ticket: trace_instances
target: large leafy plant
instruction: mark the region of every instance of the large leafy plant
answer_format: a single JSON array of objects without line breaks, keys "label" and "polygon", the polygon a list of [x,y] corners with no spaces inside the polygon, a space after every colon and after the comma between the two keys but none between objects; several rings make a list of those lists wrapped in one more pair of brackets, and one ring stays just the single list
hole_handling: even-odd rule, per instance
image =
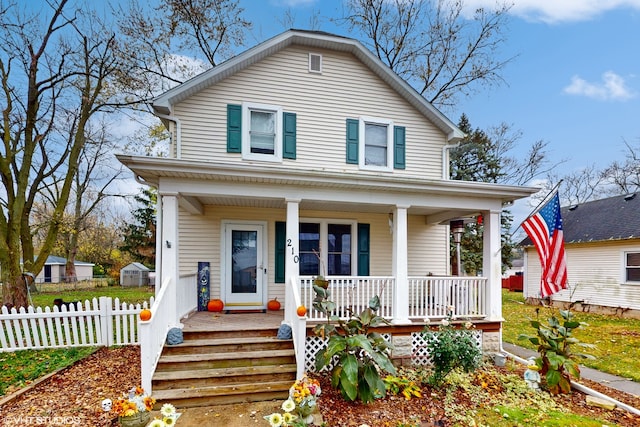
[{"label": "large leafy plant", "polygon": [[340,391],[345,400],[354,401],[358,399],[365,403],[369,403],[376,398],[385,396],[386,392],[385,384],[380,373],[385,371],[395,375],[395,368],[390,360],[389,353],[391,346],[380,334],[369,329],[389,322],[375,313],[380,307],[380,301],[378,296],[373,297],[369,302],[368,307],[358,314],[354,314],[351,309],[346,309],[349,314],[348,320],[344,320],[335,315],[336,305],[330,298],[330,290],[314,285],[315,298],[312,306],[326,316],[327,322],[318,324],[314,329],[315,334],[323,338],[328,338],[327,346],[316,353],[316,369],[320,371],[334,362],[331,371],[331,385]]},{"label": "large leafy plant", "polygon": [[573,336],[573,331],[582,326],[588,326],[584,323],[573,320],[573,313],[569,310],[559,310],[562,322],[554,315],[549,317],[546,324],[538,320],[530,320],[531,326],[536,329],[536,336],[521,334],[518,339],[527,339],[533,344],[538,346],[537,350],[540,355],[534,360],[539,368],[549,390],[552,394],[571,393],[571,378],[580,379],[580,369],[577,360],[594,357],[584,353],[573,353],[573,346],[595,347],[591,344],[582,343]]}]

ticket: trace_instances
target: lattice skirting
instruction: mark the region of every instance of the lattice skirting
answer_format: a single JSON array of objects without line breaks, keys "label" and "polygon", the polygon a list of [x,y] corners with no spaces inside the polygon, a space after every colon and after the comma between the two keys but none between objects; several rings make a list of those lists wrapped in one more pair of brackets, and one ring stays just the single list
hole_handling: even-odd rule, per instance
[{"label": "lattice skirting", "polygon": [[[426,341],[422,332],[414,332],[411,334],[412,340],[412,355],[411,360],[414,365],[427,365],[431,364],[431,359],[426,347]],[[317,352],[327,346],[327,340],[316,336],[308,336],[306,339],[305,364],[305,371],[310,372],[315,372],[315,361]],[[472,333],[479,348],[482,349],[482,344],[483,336],[482,331],[474,330]],[[391,334],[382,334],[385,340],[390,341],[392,338]],[[329,365],[322,370],[328,370],[332,369],[336,361],[335,360]]]}]

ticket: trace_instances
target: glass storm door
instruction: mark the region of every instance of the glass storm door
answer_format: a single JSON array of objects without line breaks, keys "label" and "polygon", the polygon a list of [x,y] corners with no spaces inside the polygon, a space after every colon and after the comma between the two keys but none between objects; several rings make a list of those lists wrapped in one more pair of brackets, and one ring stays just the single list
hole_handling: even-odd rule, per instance
[{"label": "glass storm door", "polygon": [[266,268],[263,262],[264,257],[263,240],[265,226],[261,224],[228,223],[225,227],[225,243],[224,247],[225,257],[225,305],[231,309],[254,308],[263,308],[263,286]]}]

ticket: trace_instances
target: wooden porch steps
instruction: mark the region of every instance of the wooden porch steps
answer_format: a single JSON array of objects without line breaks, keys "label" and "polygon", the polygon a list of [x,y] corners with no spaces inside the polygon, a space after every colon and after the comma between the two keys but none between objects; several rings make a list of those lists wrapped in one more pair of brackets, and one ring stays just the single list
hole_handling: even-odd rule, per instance
[{"label": "wooden porch steps", "polygon": [[235,331],[183,331],[184,342],[178,345],[165,346],[152,380],[153,395],[156,399],[158,408],[164,403],[170,403],[180,408],[280,399],[285,399],[296,377],[295,355],[292,340],[281,340],[276,338],[277,327]]}]

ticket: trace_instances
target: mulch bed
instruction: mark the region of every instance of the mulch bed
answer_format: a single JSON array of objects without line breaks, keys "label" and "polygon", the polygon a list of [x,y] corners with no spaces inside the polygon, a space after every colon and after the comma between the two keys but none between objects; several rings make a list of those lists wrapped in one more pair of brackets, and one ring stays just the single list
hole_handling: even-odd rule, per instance
[{"label": "mulch bed", "polygon": [[[117,419],[113,413],[105,413],[100,406],[102,400],[106,398],[115,399],[132,387],[140,384],[140,355],[138,346],[129,346],[121,348],[102,349],[72,366],[57,373],[0,407],[0,426],[48,426],[52,425],[89,426],[117,426]],[[424,398],[407,400],[399,396],[390,396],[367,405],[345,402],[337,391],[331,389],[327,378],[320,377],[322,392],[319,403],[322,414],[328,426],[359,426],[364,423],[372,427],[387,426],[396,427],[401,420],[409,421],[410,416],[419,416],[423,422],[422,426],[451,426],[442,409],[443,391],[424,389]],[[640,426],[640,417],[621,410],[610,411],[586,405],[584,394],[574,391],[571,395],[558,397],[562,405],[574,412],[594,418],[598,417],[621,426]],[[583,384],[635,408],[640,408],[640,397],[630,395],[584,379]],[[464,393],[458,393],[456,404],[470,407],[474,405]]]}]

